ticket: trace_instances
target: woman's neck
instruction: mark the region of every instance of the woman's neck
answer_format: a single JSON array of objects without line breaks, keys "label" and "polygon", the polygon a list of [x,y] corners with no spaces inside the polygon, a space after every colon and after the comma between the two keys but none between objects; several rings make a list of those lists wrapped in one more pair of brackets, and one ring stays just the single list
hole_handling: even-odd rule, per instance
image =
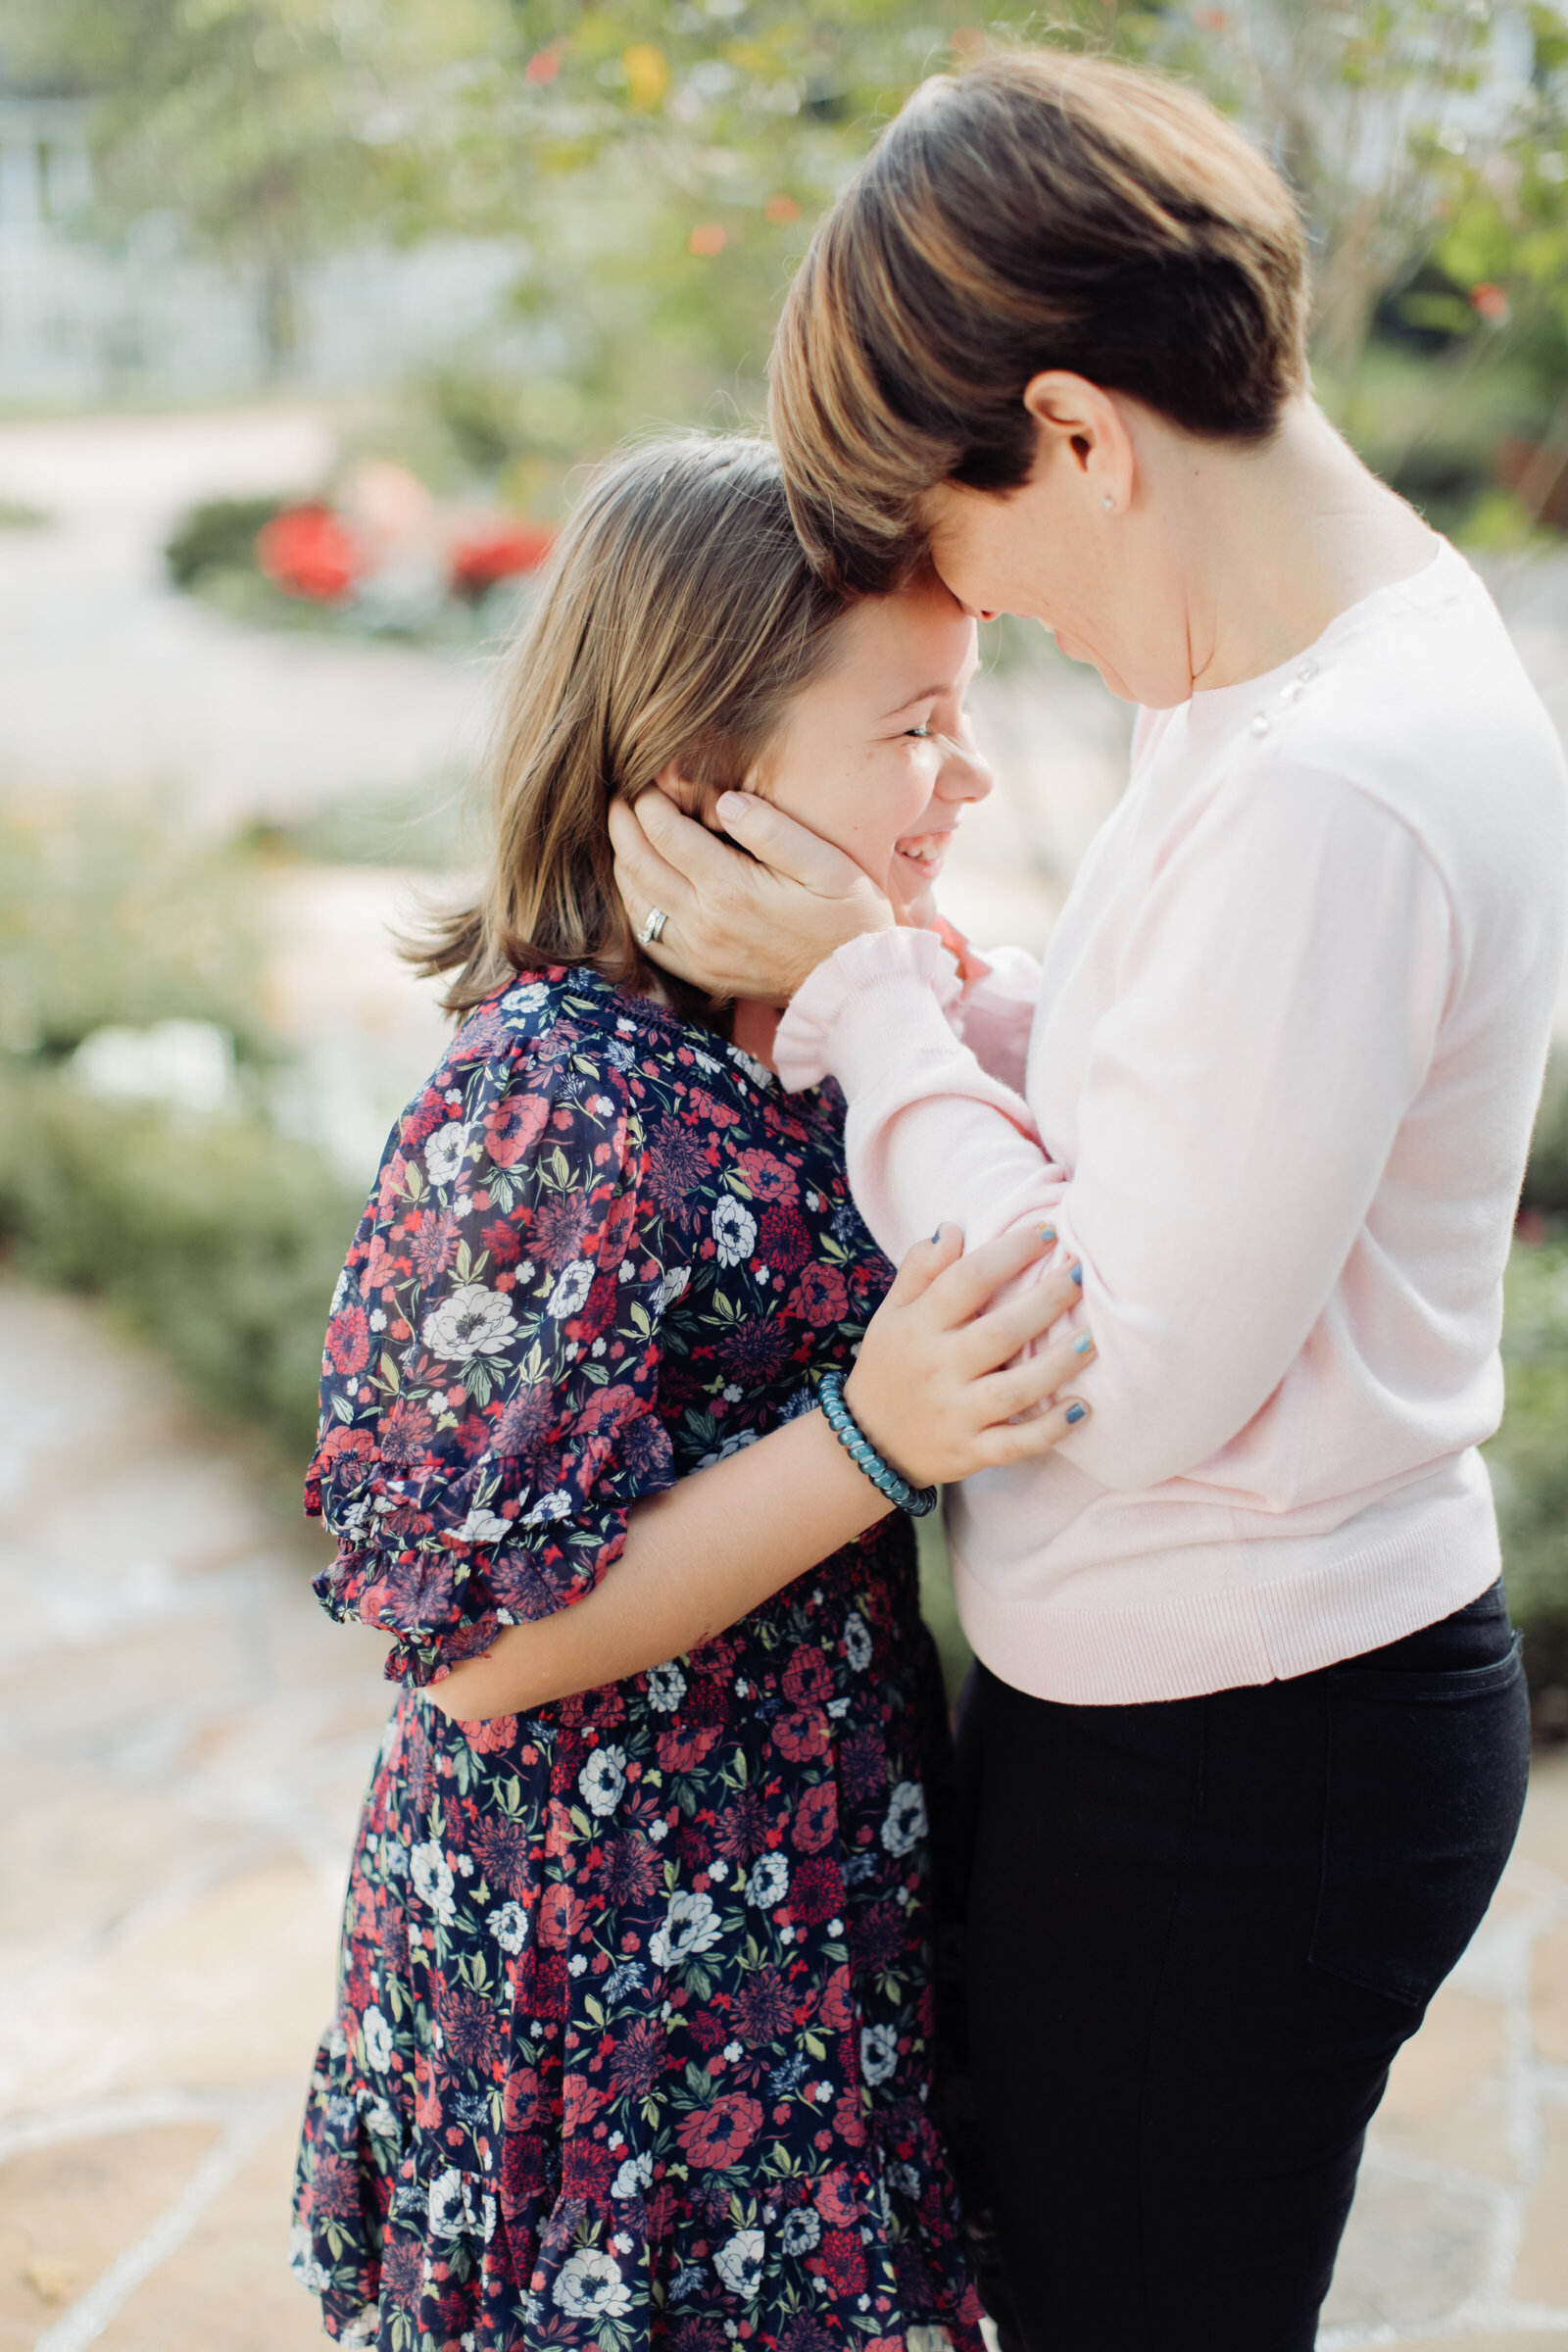
[{"label": "woman's neck", "polygon": [[1183,526],[1192,676],[1196,691],[1222,688],[1266,673],[1313,644],[1337,616],[1378,590],[1422,570],[1435,557],[1439,541],[1415,513],[1366,469],[1310,398],[1291,402],[1276,433],[1260,448],[1206,444],[1171,484]]}]

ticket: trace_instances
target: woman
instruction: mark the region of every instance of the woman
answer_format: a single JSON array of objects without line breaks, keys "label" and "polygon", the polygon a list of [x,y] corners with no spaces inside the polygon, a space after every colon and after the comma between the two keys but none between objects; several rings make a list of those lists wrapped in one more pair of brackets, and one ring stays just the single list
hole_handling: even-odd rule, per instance
[{"label": "woman", "polygon": [[[945,2157],[930,2116],[933,1889],[926,1800],[940,1793],[946,1725],[933,1650],[919,1623],[909,1488],[863,1445],[849,1414],[899,1427],[900,1465],[923,1483],[1054,1443],[1073,1406],[1010,1427],[1087,1355],[1070,1337],[1001,1372],[1077,1296],[1067,1276],[991,1314],[987,1293],[1042,1254],[1037,1233],[949,1268],[928,1249],[897,1287],[848,1200],[837,1091],[786,1092],[768,1062],[773,1015],[662,991],[619,912],[605,823],[607,803],[655,783],[690,808],[741,783],[835,838],[913,922],[927,917],[938,837],[989,784],[963,738],[974,628],[932,583],[854,601],[814,580],[791,528],[775,459],[757,443],[692,440],[631,455],[585,497],[513,661],[496,764],[493,855],[484,892],[434,947],[463,1025],[394,1135],[333,1305],[308,1501],[340,1539],[323,1603],[395,1635],[389,1670],[406,1684],[373,1778],[350,1879],[339,2014],[318,2057],[299,2169],[297,2261],[338,2341],[403,2352],[669,2343],[686,2352],[980,2343]],[[907,1380],[911,1344],[936,1376]]]},{"label": "woman", "polygon": [[970,1724],[978,1809],[970,1986],[981,2121],[1019,2341],[1127,2352],[1308,2352],[1386,2070],[1482,1915],[1517,1828],[1528,1726],[1480,1443],[1498,1421],[1501,1279],[1563,956],[1565,836],[1562,757],[1484,591],[1458,556],[1360,466],[1313,406],[1305,368],[1303,238],[1289,193],[1234,128],[1172,84],[1097,60],[1001,56],[915,98],[825,221],[790,295],[774,359],[773,418],[798,527],[824,576],[883,588],[928,561],[967,612],[1032,614],[1143,710],[1128,795],[1090,852],[1041,967],[1013,952],[968,994],[933,932],[897,932],[841,860],[758,803],[720,802],[719,818],[766,877],[656,806],[613,819],[627,902],[667,911],[660,963],[721,987],[742,934],[752,984],[790,1004],[776,1052],[791,1084],[833,1073],[848,1098],[852,1189],[886,1250],[945,1214],[974,1243],[1048,1216],[1078,1257],[1099,1355],[1083,1389],[1095,1411],[1050,1459],[970,1480],[949,1516],[961,1614],[980,1660]]}]

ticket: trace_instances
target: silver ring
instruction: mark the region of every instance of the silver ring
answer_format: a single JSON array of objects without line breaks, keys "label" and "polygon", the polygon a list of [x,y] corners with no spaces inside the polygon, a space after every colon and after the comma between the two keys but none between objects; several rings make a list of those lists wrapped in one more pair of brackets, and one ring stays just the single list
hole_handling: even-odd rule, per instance
[{"label": "silver ring", "polygon": [[637,935],[638,943],[645,948],[657,943],[661,938],[669,918],[666,912],[656,906],[652,907],[642,928]]}]

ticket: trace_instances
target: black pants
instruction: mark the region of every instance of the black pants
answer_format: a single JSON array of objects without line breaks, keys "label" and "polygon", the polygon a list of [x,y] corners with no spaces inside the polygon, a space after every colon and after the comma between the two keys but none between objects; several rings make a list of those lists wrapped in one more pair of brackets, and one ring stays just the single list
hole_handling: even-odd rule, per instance
[{"label": "black pants", "polygon": [[982,2159],[1002,2274],[982,2282],[1007,2344],[1035,2352],[1309,2352],[1351,2199],[1365,2131],[1395,2056],[1478,1925],[1514,1841],[1529,1769],[1527,1693],[1499,1585],[1451,1618],[1374,1653],[1297,1680],[1162,1704],[1077,1708],[1028,1697],[978,1667],[965,1697],[959,1751],[974,1838],[969,1915],[969,2034]]}]

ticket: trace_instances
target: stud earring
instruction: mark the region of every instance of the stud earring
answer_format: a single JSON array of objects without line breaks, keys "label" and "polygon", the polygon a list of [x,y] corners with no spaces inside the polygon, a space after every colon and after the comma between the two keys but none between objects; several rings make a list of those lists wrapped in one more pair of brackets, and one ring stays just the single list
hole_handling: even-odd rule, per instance
[{"label": "stud earring", "polygon": [[1115,508],[1115,501],[1113,495],[1108,494],[1102,496],[1101,505],[1105,512],[1113,512]]}]

